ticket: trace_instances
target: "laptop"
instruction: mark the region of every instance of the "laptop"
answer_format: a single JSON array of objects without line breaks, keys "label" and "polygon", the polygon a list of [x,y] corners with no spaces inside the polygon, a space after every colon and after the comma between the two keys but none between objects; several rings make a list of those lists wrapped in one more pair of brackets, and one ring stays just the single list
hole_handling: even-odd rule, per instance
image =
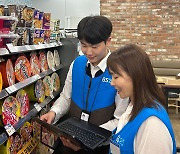
[{"label": "laptop", "polygon": [[57,135],[60,136],[64,137],[68,139],[73,143],[78,146],[79,146],[84,149],[89,150],[93,150],[95,149],[106,141],[111,137],[112,132],[97,126],[93,124],[91,124],[83,120],[78,119],[73,117],[69,118],[66,120],[56,125],[52,125],[40,120],[39,118],[34,117],[31,119],[35,121],[38,123],[43,127]]}]

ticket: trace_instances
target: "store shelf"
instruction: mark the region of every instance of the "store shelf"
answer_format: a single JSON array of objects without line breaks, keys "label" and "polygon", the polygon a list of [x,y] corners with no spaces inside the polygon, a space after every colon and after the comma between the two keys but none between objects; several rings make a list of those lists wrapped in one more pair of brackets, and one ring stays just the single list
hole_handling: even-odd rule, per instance
[{"label": "store shelf", "polygon": [[[20,119],[14,126],[14,127],[16,131],[20,129],[24,124],[25,122],[30,121],[31,118],[35,116],[36,116],[39,111],[35,108],[32,109],[32,110],[28,112],[28,113],[25,117]],[[43,108],[52,101],[55,97],[59,95],[60,91],[56,91],[58,92],[52,92],[54,93],[50,95],[52,96],[48,96],[42,103],[38,104],[41,108],[41,109]],[[3,130],[4,132],[1,131],[0,134],[0,145],[4,143],[8,138],[8,136],[5,131],[6,130]]]},{"label": "store shelf", "polygon": [[63,44],[60,42],[54,42],[52,43],[46,44],[32,45],[18,46],[14,46],[11,44],[7,44],[8,49],[10,53],[16,53],[27,52],[37,50],[47,49],[49,48],[62,46]]},{"label": "store shelf", "polygon": [[56,71],[61,69],[62,67],[63,69],[63,65],[61,63],[60,65],[54,68],[50,69],[47,71],[41,73],[38,75],[42,78]]},{"label": "store shelf", "polygon": [[19,35],[17,34],[12,33],[8,33],[6,34],[0,34],[0,38],[19,38]]},{"label": "store shelf", "polygon": [[[5,130],[2,130],[5,132],[0,132],[0,145],[2,145],[8,138],[7,133],[6,135]],[[4,128],[3,127],[3,129],[4,129]]]},{"label": "store shelf", "polygon": [[18,18],[11,16],[0,16],[0,20],[9,20],[18,21]]},{"label": "store shelf", "polygon": [[23,81],[17,83],[13,85],[6,88],[5,89],[8,93],[10,95],[15,92],[22,88],[23,88],[33,83],[42,77],[38,76],[40,75],[35,75],[33,76],[28,78]]},{"label": "store shelf", "polygon": [[0,93],[0,100],[8,96],[8,94],[4,88]]},{"label": "store shelf", "polygon": [[8,55],[9,53],[9,51],[5,48],[0,48],[0,56]]},{"label": "store shelf", "polygon": [[41,72],[41,73],[28,78],[23,81],[17,83],[13,85],[6,88],[5,89],[8,93],[10,95],[15,92],[31,84],[44,77],[64,67],[63,66],[62,64],[52,69],[47,70],[49,71]]}]

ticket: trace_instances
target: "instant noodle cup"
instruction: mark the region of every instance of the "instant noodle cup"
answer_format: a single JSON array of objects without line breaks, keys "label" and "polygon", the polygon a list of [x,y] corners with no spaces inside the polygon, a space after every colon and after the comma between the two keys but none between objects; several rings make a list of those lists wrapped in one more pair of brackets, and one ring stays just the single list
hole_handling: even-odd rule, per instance
[{"label": "instant noodle cup", "polygon": [[3,102],[4,101],[0,100],[0,127],[3,127],[2,116],[2,108]]},{"label": "instant noodle cup", "polygon": [[50,51],[48,51],[47,54],[47,62],[50,69],[54,68],[55,66],[53,53]]},{"label": "instant noodle cup", "polygon": [[59,66],[60,64],[60,58],[59,54],[57,50],[54,50],[54,60],[55,66]]},{"label": "instant noodle cup", "polygon": [[39,60],[40,66],[41,71],[43,72],[48,70],[48,66],[46,54],[44,52],[40,52]]},{"label": "instant noodle cup", "polygon": [[55,71],[51,76],[52,83],[53,89],[54,91],[58,91],[60,88],[60,79],[57,73]]},{"label": "instant noodle cup", "polygon": [[23,144],[21,135],[17,132],[14,133],[14,134],[9,137],[6,145],[6,151],[7,153],[5,154],[16,154],[23,148]]},{"label": "instant noodle cup", "polygon": [[50,76],[46,76],[43,80],[43,82],[45,86],[45,96],[50,96],[51,95],[53,91],[52,80]]},{"label": "instant noodle cup", "polygon": [[0,92],[1,92],[3,84],[2,75],[0,71]]},{"label": "instant noodle cup", "polygon": [[32,126],[29,122],[25,122],[24,124],[20,129],[20,134],[22,138],[23,146],[32,139],[33,135],[32,137],[33,130]]},{"label": "instant noodle cup", "polygon": [[4,101],[4,102],[2,106],[2,114],[3,124],[6,125],[8,124],[15,125],[18,121],[21,116],[21,110],[20,112],[21,105],[17,100],[15,97],[11,96],[7,97]]},{"label": "instant noodle cup", "polygon": [[30,102],[33,101],[33,102],[37,101],[37,98],[35,96],[35,92],[34,94],[35,88],[35,83],[34,83],[30,85],[24,88],[24,89],[28,95],[29,100]]},{"label": "instant noodle cup", "polygon": [[45,87],[43,81],[41,79],[36,82],[37,83],[32,84],[29,86],[23,89],[28,93],[29,99],[29,100],[34,102],[36,101],[40,102],[40,103],[44,101],[45,97]]},{"label": "instant noodle cup", "polygon": [[16,60],[15,65],[15,75],[17,80],[19,81],[23,81],[25,79],[29,78],[31,75],[31,67],[28,59],[24,56],[21,56]]},{"label": "instant noodle cup", "polygon": [[45,86],[42,80],[38,80],[35,85],[35,95],[37,99],[40,103],[44,101],[45,97]]},{"label": "instant noodle cup", "polygon": [[11,60],[9,58],[8,60],[0,63],[0,71],[2,74],[3,83],[3,87],[5,88],[14,84],[15,84],[15,78],[13,65]]},{"label": "instant noodle cup", "polygon": [[32,52],[34,53],[31,53],[30,63],[31,67],[32,75],[35,75],[40,73],[40,67],[39,60],[36,54],[37,53]]},{"label": "instant noodle cup", "polygon": [[21,104],[21,109],[20,110],[21,114],[21,118],[25,117],[26,115],[29,111],[29,99],[27,94],[25,90],[21,89],[17,92],[16,97],[17,101]]}]

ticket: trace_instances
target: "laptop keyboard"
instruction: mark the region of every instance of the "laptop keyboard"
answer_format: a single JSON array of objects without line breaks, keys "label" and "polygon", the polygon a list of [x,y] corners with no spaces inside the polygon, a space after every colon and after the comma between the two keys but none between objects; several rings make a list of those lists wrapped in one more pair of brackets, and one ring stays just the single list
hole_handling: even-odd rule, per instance
[{"label": "laptop keyboard", "polygon": [[94,146],[98,143],[104,139],[104,137],[99,135],[87,130],[83,129],[79,127],[75,126],[68,122],[65,123],[60,126],[59,127],[60,130],[65,133],[71,135],[71,136],[76,138],[80,141],[85,145],[89,147],[93,147]]}]

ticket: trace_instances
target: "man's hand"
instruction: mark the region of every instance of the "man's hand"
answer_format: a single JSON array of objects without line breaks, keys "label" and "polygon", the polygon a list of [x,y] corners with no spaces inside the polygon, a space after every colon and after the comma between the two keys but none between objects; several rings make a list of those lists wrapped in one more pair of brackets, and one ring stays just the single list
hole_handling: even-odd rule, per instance
[{"label": "man's hand", "polygon": [[74,144],[69,140],[67,138],[61,137],[60,138],[64,146],[68,147],[74,150],[75,151],[77,151],[81,149],[82,148]]},{"label": "man's hand", "polygon": [[45,121],[50,124],[51,124],[54,119],[56,114],[55,113],[54,111],[49,111],[49,112],[45,114],[40,117],[40,120]]}]

